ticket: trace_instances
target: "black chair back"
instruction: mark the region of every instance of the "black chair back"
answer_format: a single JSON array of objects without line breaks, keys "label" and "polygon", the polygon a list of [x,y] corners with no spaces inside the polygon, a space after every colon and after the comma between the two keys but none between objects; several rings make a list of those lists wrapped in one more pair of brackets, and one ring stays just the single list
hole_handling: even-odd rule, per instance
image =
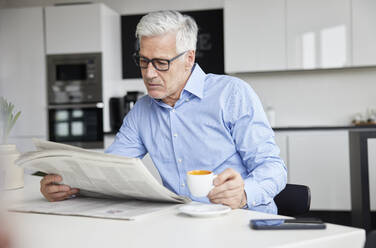
[{"label": "black chair back", "polygon": [[375,248],[376,246],[376,230],[375,230],[368,233],[364,248]]},{"label": "black chair back", "polygon": [[311,195],[309,187],[304,185],[287,184],[285,188],[274,198],[274,200],[278,208],[278,214],[282,215],[291,216],[298,216],[306,213],[310,210]]}]

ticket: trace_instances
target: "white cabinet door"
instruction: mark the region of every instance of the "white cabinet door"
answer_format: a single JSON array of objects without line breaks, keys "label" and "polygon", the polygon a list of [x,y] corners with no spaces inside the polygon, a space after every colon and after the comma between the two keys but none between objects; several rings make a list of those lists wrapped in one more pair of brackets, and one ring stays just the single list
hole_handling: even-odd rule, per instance
[{"label": "white cabinet door", "polygon": [[275,133],[275,140],[280,150],[280,156],[283,161],[284,161],[286,166],[288,170],[288,179],[289,177],[289,169],[288,164],[289,166],[288,155],[288,136],[287,134],[282,132],[283,133]]},{"label": "white cabinet door", "polygon": [[85,53],[94,52],[101,52],[101,38],[100,34],[101,30],[101,21],[100,17],[101,11],[101,4],[85,4],[85,5],[57,6],[45,7],[46,37],[47,54]]},{"label": "white cabinet door", "polygon": [[351,65],[351,35],[350,28],[351,0],[287,0],[286,26],[287,34],[287,59],[288,69],[300,69],[331,68],[342,67]]},{"label": "white cabinet door", "polygon": [[43,8],[21,8],[19,9],[0,9],[0,94],[10,101],[14,103],[16,111],[20,110],[22,112],[20,117],[12,131],[11,136],[23,137],[28,136],[41,136],[43,137],[47,135],[47,114],[45,58],[43,32]]},{"label": "white cabinet door", "polygon": [[368,150],[369,174],[369,178],[370,196],[370,206],[372,211],[376,211],[376,139],[368,139]]},{"label": "white cabinet door", "polygon": [[311,210],[351,210],[350,183],[349,152],[348,135],[348,131],[311,131],[309,132],[297,132],[289,135],[289,165],[290,183],[294,183],[308,185],[311,190]]},{"label": "white cabinet door", "polygon": [[352,0],[352,6],[353,10],[352,15],[353,39],[353,66],[363,66],[376,65],[376,24],[376,0]]},{"label": "white cabinet door", "polygon": [[225,71],[229,73],[259,71],[286,70],[285,38],[285,0],[265,0],[261,1],[257,0],[226,0],[224,4],[224,9]]}]

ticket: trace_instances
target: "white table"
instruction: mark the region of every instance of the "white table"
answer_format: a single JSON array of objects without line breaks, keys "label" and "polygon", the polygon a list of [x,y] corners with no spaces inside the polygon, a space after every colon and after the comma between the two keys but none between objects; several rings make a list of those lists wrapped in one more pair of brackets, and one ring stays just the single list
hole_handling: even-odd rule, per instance
[{"label": "white table", "polygon": [[[135,221],[114,220],[79,217],[24,213],[9,213],[8,216],[13,228],[14,239],[16,247],[35,248],[102,247],[183,247],[197,248],[202,247],[236,247],[240,248],[251,247],[339,247],[359,248],[363,246],[365,239],[365,231],[360,229],[331,224],[327,224],[327,230],[308,230],[256,231],[249,228],[249,220],[253,218],[273,218],[277,216],[246,210],[235,210],[224,216],[208,218],[193,218],[179,214],[176,207],[163,212],[155,213]],[[39,177],[25,176],[25,189],[8,191],[5,196],[9,201],[23,201],[42,197],[39,191]]]}]

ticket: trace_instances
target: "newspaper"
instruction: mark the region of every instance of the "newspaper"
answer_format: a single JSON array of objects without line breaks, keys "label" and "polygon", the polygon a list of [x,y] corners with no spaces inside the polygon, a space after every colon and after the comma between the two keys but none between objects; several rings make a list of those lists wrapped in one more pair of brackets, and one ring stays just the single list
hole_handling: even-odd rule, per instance
[{"label": "newspaper", "polygon": [[[36,139],[32,139],[38,151],[29,152],[21,155],[16,162],[17,165],[28,169],[35,170],[50,174],[59,174],[63,179],[62,183],[80,189],[80,196],[92,197],[98,199],[78,198],[84,205],[90,202],[90,204],[99,203],[99,199],[106,204],[118,204],[120,198],[123,203],[127,200],[136,200],[171,203],[186,203],[192,201],[188,198],[177,195],[166,188],[157,181],[143,164],[141,160],[136,158],[128,158],[120,156],[95,152],[72,146]],[[70,200],[66,203],[69,210],[59,211],[55,207],[54,212],[58,214],[81,215],[90,216],[93,212],[86,212],[79,206],[73,207],[74,203]],[[40,211],[44,207],[35,203],[33,208],[23,207],[13,208],[14,210],[35,211]],[[126,216],[123,218],[131,218],[132,214]],[[81,204],[77,200],[74,204]],[[102,213],[102,217],[109,217]],[[124,208],[118,212],[124,212]]]},{"label": "newspaper", "polygon": [[143,217],[176,207],[175,204],[156,202],[152,202],[129,200],[125,201],[120,199],[104,199],[84,197],[79,197],[57,202],[49,202],[42,198],[31,199],[25,202],[13,204],[8,208],[9,211],[14,212],[18,212],[39,213],[46,214],[63,215],[87,217],[110,219],[131,220],[136,220]]}]

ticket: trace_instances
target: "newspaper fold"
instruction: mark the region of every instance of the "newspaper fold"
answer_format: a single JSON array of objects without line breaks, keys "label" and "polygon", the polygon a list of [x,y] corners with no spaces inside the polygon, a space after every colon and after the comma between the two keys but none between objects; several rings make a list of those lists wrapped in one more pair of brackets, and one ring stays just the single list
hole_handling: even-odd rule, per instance
[{"label": "newspaper fold", "polygon": [[100,198],[108,198],[131,199],[160,202],[181,203],[186,203],[192,201],[188,198],[177,195],[166,188],[157,181],[143,164],[141,160],[136,158],[128,158],[110,154],[106,154],[87,150],[72,146],[36,139],[32,139],[38,151],[23,153],[15,163],[19,166],[33,170],[41,171],[50,174],[57,174],[63,177],[61,184],[65,184],[75,188],[79,188],[82,195]]}]

